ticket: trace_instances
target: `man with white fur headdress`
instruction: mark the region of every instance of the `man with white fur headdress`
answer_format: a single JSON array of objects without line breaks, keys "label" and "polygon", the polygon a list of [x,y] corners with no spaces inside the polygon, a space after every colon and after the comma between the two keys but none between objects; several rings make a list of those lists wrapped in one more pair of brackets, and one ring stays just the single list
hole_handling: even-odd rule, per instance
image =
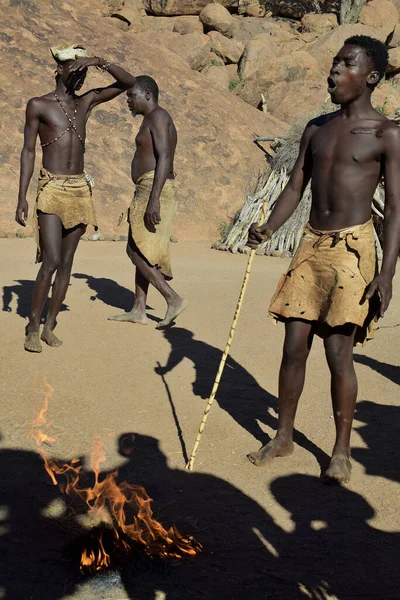
[{"label": "man with white fur headdress", "polygon": [[[54,334],[56,319],[68,288],[74,254],[80,239],[88,224],[97,225],[92,198],[92,179],[84,173],[84,157],[87,119],[93,108],[116,97],[135,84],[136,79],[122,68],[98,57],[89,57],[86,49],[79,44],[67,47],[52,47],[51,52],[56,64],[56,89],[44,96],[32,98],[27,105],[23,148],[21,156],[20,184],[16,220],[20,225],[25,226],[28,214],[27,191],[34,167],[36,138],[39,134],[43,155],[43,159],[34,211],[34,226],[38,248],[37,262],[43,261],[36,280],[33,296],[32,307],[24,348],[32,352],[42,352],[40,338],[50,346],[58,346],[62,343]],[[107,87],[93,89],[79,96],[75,93],[82,88],[89,67],[94,67],[111,75],[116,80]],[[56,273],[49,310],[41,337],[39,333],[42,311],[50,289],[53,274]]]}]

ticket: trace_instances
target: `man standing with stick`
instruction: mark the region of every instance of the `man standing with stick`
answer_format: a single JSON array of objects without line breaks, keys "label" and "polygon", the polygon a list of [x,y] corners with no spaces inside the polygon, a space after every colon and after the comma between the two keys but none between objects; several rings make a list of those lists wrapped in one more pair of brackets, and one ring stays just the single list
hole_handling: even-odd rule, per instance
[{"label": "man standing with stick", "polygon": [[[97,225],[91,194],[91,179],[84,172],[84,157],[87,119],[93,108],[116,97],[135,83],[135,78],[123,69],[100,57],[88,57],[85,47],[76,45],[66,48],[51,48],[52,54],[57,64],[55,90],[41,97],[33,98],[28,102],[21,163],[19,196],[16,212],[16,222],[25,227],[28,214],[27,191],[34,167],[36,138],[39,134],[43,153],[43,166],[40,172],[38,191],[34,212],[34,225],[38,247],[37,262],[42,262],[36,281],[33,294],[32,308],[24,346],[26,350],[39,353],[42,349],[39,337],[39,330],[42,311],[50,289],[52,276],[56,273],[49,310],[41,337],[49,346],[58,347],[63,343],[53,334],[57,318],[69,284],[74,254],[80,239],[88,224]],[[116,81],[107,87],[91,90],[80,96],[75,94],[83,85],[89,68],[93,66],[112,75]]]},{"label": "man standing with stick", "polygon": [[[312,186],[312,201],[310,221],[305,229],[301,243],[287,273],[283,276],[269,309],[271,315],[285,324],[286,333],[279,379],[279,418],[277,436],[260,450],[249,454],[248,458],[256,466],[268,465],[275,457],[291,455],[294,449],[293,434],[295,414],[304,383],[306,363],[315,333],[323,338],[326,356],[331,375],[331,390],[336,430],[336,439],[329,467],[325,475],[326,482],[348,482],[351,476],[350,437],[357,393],[357,381],[353,364],[353,347],[356,342],[363,342],[370,336],[374,317],[383,317],[392,296],[392,283],[400,246],[400,128],[374,110],[371,104],[371,93],[384,75],[387,67],[387,49],[381,42],[366,36],[355,36],[348,39],[335,58],[328,79],[328,90],[334,103],[340,105],[340,111],[311,120],[303,133],[298,157],[289,180],[267,222],[260,226],[251,225],[248,244],[252,249],[267,240],[293,213],[309,180]],[[378,275],[371,210],[372,199],[381,175],[385,180],[386,201],[385,205],[383,261]]]}]

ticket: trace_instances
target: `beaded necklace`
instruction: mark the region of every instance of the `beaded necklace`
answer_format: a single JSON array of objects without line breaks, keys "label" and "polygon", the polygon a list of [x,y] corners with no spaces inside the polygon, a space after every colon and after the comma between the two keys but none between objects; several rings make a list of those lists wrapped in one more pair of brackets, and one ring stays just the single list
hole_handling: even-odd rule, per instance
[{"label": "beaded necklace", "polygon": [[54,90],[53,93],[62,110],[69,121],[70,125],[64,132],[49,142],[40,145],[43,147],[45,147],[50,145],[57,141],[62,137],[69,131],[72,129],[78,137],[82,145],[83,150],[85,153],[85,143],[77,129],[75,124],[78,106],[78,98],[75,99],[75,106],[73,115],[72,120],[69,116],[61,101]]}]

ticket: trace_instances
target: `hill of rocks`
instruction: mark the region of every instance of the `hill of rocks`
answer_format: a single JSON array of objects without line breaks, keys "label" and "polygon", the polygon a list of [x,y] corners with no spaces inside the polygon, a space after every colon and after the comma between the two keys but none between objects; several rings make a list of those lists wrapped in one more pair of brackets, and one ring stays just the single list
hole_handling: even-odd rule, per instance
[{"label": "hill of rocks", "polygon": [[[267,170],[265,155],[253,142],[254,134],[270,137],[282,136],[296,119],[314,111],[327,97],[326,78],[332,58],[347,37],[354,34],[372,35],[388,44],[390,59],[390,76],[374,93],[375,106],[386,114],[393,114],[400,104],[400,0],[308,0],[252,2],[248,0],[133,0],[63,0],[10,0],[4,9],[0,42],[3,68],[0,73],[0,129],[3,141],[0,156],[0,184],[3,203],[0,220],[0,235],[14,235],[18,227],[13,221],[18,190],[19,156],[23,141],[24,108],[29,98],[49,92],[53,87],[53,64],[49,51],[50,45],[83,43],[93,55],[103,56],[135,74],[149,74],[155,78],[161,90],[160,102],[174,117],[179,137],[176,164],[180,201],[174,232],[179,239],[215,239],[221,226],[228,222],[243,203],[246,193],[254,191],[259,173]],[[124,228],[117,228],[118,215],[129,205],[133,187],[129,175],[130,162],[134,151],[134,138],[141,119],[132,120],[123,96],[94,110],[88,128],[87,169],[96,178],[95,196],[101,231],[110,236],[125,234]],[[88,77],[86,87],[108,84],[110,77],[93,70]],[[33,178],[29,196],[31,207],[35,197],[35,182]],[[38,146],[35,176],[40,165],[40,150]]]}]

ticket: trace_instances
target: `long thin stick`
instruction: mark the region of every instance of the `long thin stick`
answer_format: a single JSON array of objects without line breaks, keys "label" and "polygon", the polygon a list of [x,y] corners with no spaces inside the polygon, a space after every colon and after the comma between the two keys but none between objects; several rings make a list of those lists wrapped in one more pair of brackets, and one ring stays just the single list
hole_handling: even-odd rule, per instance
[{"label": "long thin stick", "polygon": [[[200,442],[202,433],[204,429],[210,410],[215,398],[219,385],[220,381],[231,346],[238,321],[248,282],[255,254],[255,249],[251,249],[249,256],[245,273],[235,312],[228,338],[219,366],[212,390],[205,409],[193,449],[189,460],[185,468],[192,472],[196,455]],[[264,221],[268,203],[268,197],[266,197],[264,201],[259,222],[259,225]]]}]

